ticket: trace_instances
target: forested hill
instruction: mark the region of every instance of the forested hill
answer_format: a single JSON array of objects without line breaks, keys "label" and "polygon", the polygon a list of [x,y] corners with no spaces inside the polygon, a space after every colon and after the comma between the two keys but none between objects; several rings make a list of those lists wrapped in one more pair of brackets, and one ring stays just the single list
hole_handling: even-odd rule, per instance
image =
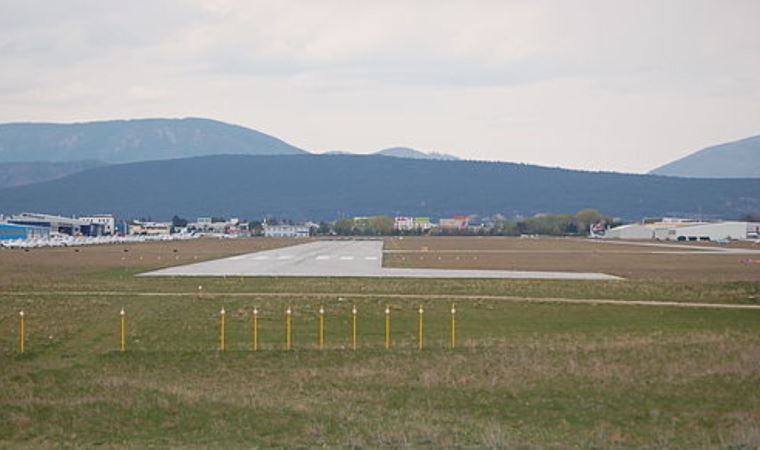
[{"label": "forested hill", "polygon": [[538,213],[572,213],[587,207],[599,209],[609,215],[636,220],[644,216],[681,215],[733,218],[745,213],[760,211],[760,179],[694,179],[577,171],[508,163],[404,159],[375,156],[316,155],[274,156],[221,155],[105,166],[91,169],[56,180],[0,191],[0,212],[39,211],[51,213],[76,214],[112,212],[121,217],[148,217],[165,220],[176,214],[188,217],[211,215],[257,218],[271,216],[314,220],[377,214],[397,214],[442,217],[464,214],[532,215]]}]

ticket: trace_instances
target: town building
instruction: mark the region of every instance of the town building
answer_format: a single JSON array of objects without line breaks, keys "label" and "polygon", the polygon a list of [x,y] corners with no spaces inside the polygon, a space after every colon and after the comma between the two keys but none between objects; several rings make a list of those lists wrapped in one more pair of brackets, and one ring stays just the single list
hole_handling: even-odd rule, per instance
[{"label": "town building", "polygon": [[411,217],[399,216],[394,218],[394,230],[403,232],[418,231],[429,231],[432,227],[432,223],[429,217]]},{"label": "town building", "polygon": [[439,226],[442,231],[463,231],[468,229],[469,223],[469,218],[466,216],[456,216],[452,218],[442,219],[439,220]]}]

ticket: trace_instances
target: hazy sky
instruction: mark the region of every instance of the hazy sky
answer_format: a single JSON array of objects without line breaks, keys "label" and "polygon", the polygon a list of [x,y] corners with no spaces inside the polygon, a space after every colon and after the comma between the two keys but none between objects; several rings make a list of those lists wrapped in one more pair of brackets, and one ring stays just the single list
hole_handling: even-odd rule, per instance
[{"label": "hazy sky", "polygon": [[708,145],[760,134],[760,0],[702,0],[412,1],[260,1],[193,0],[66,1],[0,0],[0,122],[45,121],[65,122],[138,117],[207,117],[253,127],[311,151],[348,150],[363,153],[398,145],[450,153],[469,159],[502,160],[586,169],[643,172]]}]

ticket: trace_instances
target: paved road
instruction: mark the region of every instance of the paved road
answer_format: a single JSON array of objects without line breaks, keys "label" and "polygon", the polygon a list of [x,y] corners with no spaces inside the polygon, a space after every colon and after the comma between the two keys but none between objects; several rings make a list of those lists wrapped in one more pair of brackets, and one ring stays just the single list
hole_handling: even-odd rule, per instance
[{"label": "paved road", "polygon": [[188,265],[169,268],[147,273],[141,276],[244,276],[267,277],[393,277],[416,278],[492,278],[515,279],[592,280],[614,280],[619,278],[614,276],[600,273],[474,270],[405,269],[382,267],[383,241],[320,241],[295,246],[243,255]]}]

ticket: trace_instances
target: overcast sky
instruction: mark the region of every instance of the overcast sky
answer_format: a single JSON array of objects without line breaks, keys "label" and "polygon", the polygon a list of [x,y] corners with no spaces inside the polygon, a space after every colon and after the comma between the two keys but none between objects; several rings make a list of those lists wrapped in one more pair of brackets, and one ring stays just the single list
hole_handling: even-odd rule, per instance
[{"label": "overcast sky", "polygon": [[449,153],[468,159],[513,161],[583,169],[643,172],[709,145],[760,134],[760,0],[703,0],[411,1],[328,1],[128,0],[0,1],[0,122],[41,121],[67,122],[142,117],[208,117],[259,129],[310,151],[344,150],[365,153],[396,145]]}]

